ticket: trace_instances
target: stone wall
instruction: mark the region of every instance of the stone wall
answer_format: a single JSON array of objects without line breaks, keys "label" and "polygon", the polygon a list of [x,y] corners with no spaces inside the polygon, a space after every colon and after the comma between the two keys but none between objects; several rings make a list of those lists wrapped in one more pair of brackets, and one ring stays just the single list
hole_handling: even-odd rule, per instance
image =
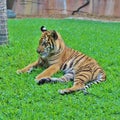
[{"label": "stone wall", "polygon": [[[38,16],[43,15],[57,14],[66,15],[71,15],[73,10],[75,10],[86,2],[86,0],[14,0],[14,3],[12,8],[16,13],[18,15]],[[81,9],[81,11],[91,14],[99,16],[105,16],[116,17],[120,17],[120,0],[90,0],[90,4],[84,8]]]}]

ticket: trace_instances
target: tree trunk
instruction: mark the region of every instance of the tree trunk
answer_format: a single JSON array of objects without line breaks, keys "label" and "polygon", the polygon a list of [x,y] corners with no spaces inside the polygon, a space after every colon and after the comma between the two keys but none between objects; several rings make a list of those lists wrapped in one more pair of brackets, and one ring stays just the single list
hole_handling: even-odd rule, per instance
[{"label": "tree trunk", "polygon": [[6,4],[6,0],[0,0],[0,45],[8,43],[8,36],[7,23],[7,11]]},{"label": "tree trunk", "polygon": [[12,9],[13,8],[14,0],[7,0],[7,9]]}]

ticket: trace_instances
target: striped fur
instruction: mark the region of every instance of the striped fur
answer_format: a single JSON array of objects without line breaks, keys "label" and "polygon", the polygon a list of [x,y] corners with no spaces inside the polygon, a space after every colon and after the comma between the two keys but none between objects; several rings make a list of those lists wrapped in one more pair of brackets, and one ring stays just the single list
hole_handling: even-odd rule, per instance
[{"label": "striped fur", "polygon": [[[54,31],[48,31],[43,25],[41,28],[42,34],[37,51],[40,55],[39,60],[29,65],[22,69],[17,71],[17,73],[27,72],[31,71],[34,67],[39,67],[37,66],[44,67],[48,68],[36,77],[36,82],[39,84],[43,84],[47,82],[67,82],[72,80],[74,83],[72,87],[71,88],[67,88],[59,91],[60,94],[65,94],[81,90],[85,93],[86,95],[87,91],[86,89],[90,87],[93,84],[95,84],[105,81],[106,76],[103,70],[94,59],[89,57],[86,55],[82,53],[67,47],[61,37],[60,34],[53,30]],[[64,74],[62,77],[58,78],[50,77],[59,70],[61,70],[65,73]]]}]

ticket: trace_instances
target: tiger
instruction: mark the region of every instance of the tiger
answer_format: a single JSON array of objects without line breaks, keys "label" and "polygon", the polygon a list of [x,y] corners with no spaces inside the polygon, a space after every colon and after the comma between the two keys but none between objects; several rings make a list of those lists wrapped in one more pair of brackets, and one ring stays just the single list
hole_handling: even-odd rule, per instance
[{"label": "tiger", "polygon": [[[28,72],[26,73],[31,73],[31,71],[35,68],[37,68],[42,67],[46,69],[43,72],[36,76],[35,80],[38,85],[42,85],[42,84],[51,82],[55,83],[56,82],[66,82],[73,81],[73,86],[68,88],[58,90],[58,92],[62,95],[67,94],[78,91],[83,91],[84,94],[88,94],[87,89],[88,88],[93,84],[96,84],[102,82],[106,80],[106,75],[104,71],[98,64],[96,60],[90,57],[85,54],[73,49],[66,46],[60,34],[55,30],[47,30],[45,26],[42,26],[40,29],[42,34],[39,41],[39,44],[36,51],[39,55],[38,60],[32,63],[21,69],[17,70],[17,74],[23,73]],[[56,73],[60,71],[63,71],[63,76],[62,76],[58,78],[52,76]]]}]

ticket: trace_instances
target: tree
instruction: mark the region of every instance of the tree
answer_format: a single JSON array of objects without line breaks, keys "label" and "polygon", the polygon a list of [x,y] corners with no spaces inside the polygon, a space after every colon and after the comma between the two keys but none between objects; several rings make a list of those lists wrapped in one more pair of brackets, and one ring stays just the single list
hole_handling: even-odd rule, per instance
[{"label": "tree", "polygon": [[7,11],[6,4],[6,0],[0,0],[0,45],[8,43],[8,36],[7,23]]}]

